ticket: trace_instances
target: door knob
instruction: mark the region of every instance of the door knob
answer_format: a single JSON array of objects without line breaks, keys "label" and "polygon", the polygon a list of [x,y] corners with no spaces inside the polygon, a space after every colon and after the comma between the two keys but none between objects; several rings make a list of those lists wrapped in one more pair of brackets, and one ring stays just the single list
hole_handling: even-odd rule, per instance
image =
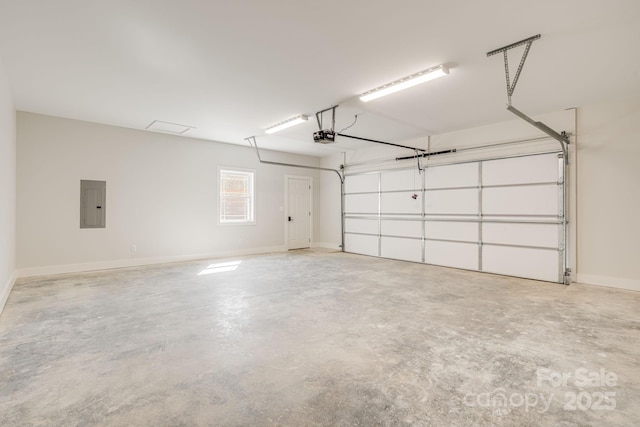
[{"label": "door knob", "polygon": [[291,216],[288,216],[288,221],[291,222],[293,221]]}]

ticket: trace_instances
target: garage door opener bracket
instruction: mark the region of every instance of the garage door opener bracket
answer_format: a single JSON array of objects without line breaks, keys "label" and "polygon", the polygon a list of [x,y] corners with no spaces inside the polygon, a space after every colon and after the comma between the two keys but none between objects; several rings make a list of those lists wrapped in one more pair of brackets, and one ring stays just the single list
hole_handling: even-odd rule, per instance
[{"label": "garage door opener bracket", "polygon": [[[519,79],[522,70],[528,55],[531,46],[534,41],[540,39],[541,35],[536,35],[488,52],[487,57],[503,52],[505,72],[507,95],[508,101],[507,110],[529,123],[560,143],[566,164],[568,163],[567,146],[569,143],[569,138],[566,132],[559,133],[549,127],[542,122],[536,121],[519,110],[512,105],[512,97]],[[525,45],[523,54],[521,58],[516,72],[512,82],[510,76],[508,54],[508,50]]]}]

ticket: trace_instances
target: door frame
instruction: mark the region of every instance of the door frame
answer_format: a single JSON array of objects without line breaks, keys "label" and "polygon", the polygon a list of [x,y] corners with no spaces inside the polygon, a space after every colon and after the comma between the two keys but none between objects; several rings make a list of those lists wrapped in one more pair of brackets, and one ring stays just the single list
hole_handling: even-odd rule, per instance
[{"label": "door frame", "polygon": [[314,215],[313,212],[313,176],[297,175],[285,175],[284,210],[283,220],[285,236],[285,245],[286,250],[289,250],[289,233],[288,224],[289,208],[288,204],[289,194],[289,178],[308,180],[310,188],[309,193],[309,211],[311,214],[309,224],[309,236],[310,238],[309,247],[311,247],[313,242]]}]

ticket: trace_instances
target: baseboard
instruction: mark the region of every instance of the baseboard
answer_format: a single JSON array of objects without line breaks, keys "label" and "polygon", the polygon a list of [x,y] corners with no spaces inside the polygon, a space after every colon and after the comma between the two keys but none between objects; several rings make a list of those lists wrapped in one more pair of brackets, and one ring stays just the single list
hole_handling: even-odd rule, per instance
[{"label": "baseboard", "polygon": [[578,273],[576,278],[578,283],[609,287],[630,290],[640,292],[640,280],[629,279],[595,275],[585,274]]},{"label": "baseboard", "polygon": [[5,306],[8,299],[10,293],[14,285],[17,278],[17,271],[14,271],[3,288],[0,294],[0,314],[1,314]]},{"label": "baseboard", "polygon": [[322,248],[336,250],[341,250],[340,245],[341,244],[336,243],[318,242],[314,242],[312,245],[313,248]]},{"label": "baseboard", "polygon": [[122,268],[187,261],[215,258],[225,258],[229,257],[261,254],[286,251],[285,246],[276,246],[274,247],[268,247],[209,253],[147,258],[137,258],[95,262],[87,263],[71,264],[24,268],[17,271],[17,278],[23,278],[52,275]]}]

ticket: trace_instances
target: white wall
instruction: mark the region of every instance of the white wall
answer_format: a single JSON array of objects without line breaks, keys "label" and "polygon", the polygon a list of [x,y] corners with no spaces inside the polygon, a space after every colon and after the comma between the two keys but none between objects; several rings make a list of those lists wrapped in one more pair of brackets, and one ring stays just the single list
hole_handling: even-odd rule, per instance
[{"label": "white wall", "polygon": [[7,77],[0,59],[0,313],[3,309],[15,279],[16,257],[16,133],[16,125],[15,110]]},{"label": "white wall", "polygon": [[585,106],[578,109],[578,192],[577,196],[578,210],[578,282],[640,290],[640,98],[629,98]]},{"label": "white wall", "polygon": [[[20,276],[87,270],[193,258],[284,250],[284,178],[286,174],[312,176],[314,180],[314,211],[319,204],[319,172],[309,170],[259,164],[253,149],[245,147],[122,128],[29,113],[19,112],[17,123],[18,148],[17,153],[17,262]],[[256,169],[256,225],[221,226],[217,224],[217,166]],[[106,229],[79,229],[79,187],[81,179],[107,180]],[[320,160],[316,158],[265,151],[263,159],[318,166]],[[132,254],[131,245],[136,245],[137,251]],[[317,226],[314,235],[319,233]]]},{"label": "white wall", "polygon": [[[340,249],[341,241],[341,206],[340,202],[341,192],[341,187],[340,180],[335,173],[326,172],[321,174],[320,181],[320,200],[319,219],[318,223],[319,229],[318,245],[331,249]],[[343,154],[336,154],[321,159],[321,166],[327,168],[339,170],[340,165],[343,163]]]}]

